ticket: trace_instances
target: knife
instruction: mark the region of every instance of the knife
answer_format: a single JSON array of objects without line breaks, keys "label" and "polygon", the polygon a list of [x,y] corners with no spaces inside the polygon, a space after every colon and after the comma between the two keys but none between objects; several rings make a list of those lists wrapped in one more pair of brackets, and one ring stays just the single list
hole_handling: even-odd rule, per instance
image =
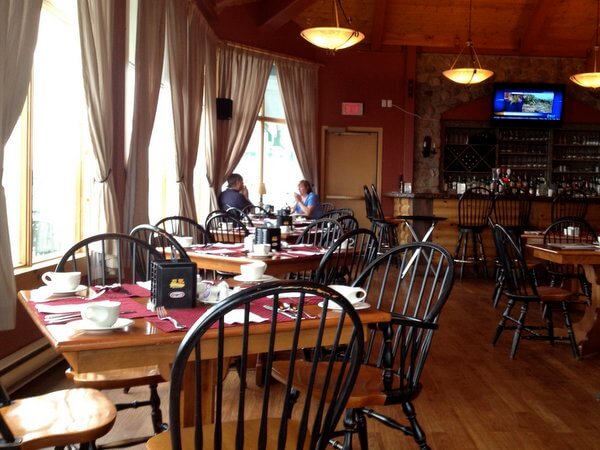
[{"label": "knife", "polygon": [[[289,318],[293,319],[297,319],[297,315],[294,315],[285,311],[278,309],[277,312]],[[270,311],[273,311],[273,307],[269,305],[263,305],[264,308]]]}]

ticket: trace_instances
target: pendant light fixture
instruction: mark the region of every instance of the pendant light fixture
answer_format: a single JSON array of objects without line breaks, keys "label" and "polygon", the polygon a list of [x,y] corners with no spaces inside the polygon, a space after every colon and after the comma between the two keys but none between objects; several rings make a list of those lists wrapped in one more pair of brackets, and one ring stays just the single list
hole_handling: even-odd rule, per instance
[{"label": "pendant light fixture", "polygon": [[443,71],[443,75],[454,82],[467,85],[476,84],[484,81],[494,75],[493,71],[482,68],[478,57],[475,51],[471,37],[471,26],[472,0],[469,0],[469,11],[468,38],[466,44],[468,55],[466,55],[469,59],[469,65],[466,67],[456,67],[459,60],[465,51],[464,46],[458,55],[455,59],[450,69]]},{"label": "pendant light fixture", "polygon": [[600,87],[600,72],[597,71],[597,56],[599,47],[598,36],[598,30],[600,27],[600,0],[597,0],[597,14],[596,21],[595,40],[595,44],[593,48],[594,54],[594,61],[593,72],[587,72],[583,73],[575,74],[570,77],[570,80],[579,85],[583,87],[588,88],[596,89]]},{"label": "pendant light fixture", "polygon": [[351,28],[344,28],[339,26],[338,5],[348,25],[351,25],[351,19],[345,13],[340,0],[333,0],[333,9],[335,20],[335,26],[327,27],[316,27],[305,29],[300,33],[302,37],[315,46],[329,50],[333,52],[337,50],[350,47],[358,43],[364,39],[364,34]]}]

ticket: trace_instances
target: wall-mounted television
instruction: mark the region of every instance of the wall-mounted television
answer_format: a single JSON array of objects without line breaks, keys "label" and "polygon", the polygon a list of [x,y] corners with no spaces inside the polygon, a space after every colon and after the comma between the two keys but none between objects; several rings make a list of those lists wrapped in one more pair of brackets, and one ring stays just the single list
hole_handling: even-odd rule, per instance
[{"label": "wall-mounted television", "polygon": [[491,122],[496,125],[523,126],[557,126],[561,124],[563,112],[565,86],[557,84],[528,84],[506,83],[494,83],[493,108]]}]

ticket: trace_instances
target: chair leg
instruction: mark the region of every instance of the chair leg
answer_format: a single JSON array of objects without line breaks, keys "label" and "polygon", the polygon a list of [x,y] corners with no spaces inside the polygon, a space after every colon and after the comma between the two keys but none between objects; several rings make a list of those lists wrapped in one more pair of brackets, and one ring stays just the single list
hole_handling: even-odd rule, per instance
[{"label": "chair leg", "polygon": [[504,330],[506,322],[508,318],[515,303],[515,301],[509,298],[507,305],[497,326],[496,331],[493,338],[492,343],[495,346],[501,334]]},{"label": "chair leg", "polygon": [[577,360],[580,356],[577,344],[573,330],[568,310],[568,306],[566,302],[561,302],[561,306],[562,308],[565,326],[567,330],[568,336],[572,349],[574,355]]},{"label": "chair leg", "polygon": [[489,275],[487,267],[487,260],[483,243],[482,237],[480,232],[477,232],[476,235],[483,265],[485,277],[487,281],[489,279]]},{"label": "chair leg", "polygon": [[413,432],[413,437],[421,449],[425,450],[430,448],[426,442],[426,437],[424,431],[419,424],[416,418],[416,413],[414,408],[411,402],[406,402],[402,404],[404,413],[409,421]]},{"label": "chair leg", "polygon": [[502,295],[504,287],[505,281],[505,276],[503,268],[496,268],[497,273],[496,274],[496,283],[493,294],[492,298],[493,302],[493,307],[496,308]]},{"label": "chair leg", "polygon": [[510,359],[514,359],[516,352],[524,326],[528,308],[528,303],[524,301],[521,307],[521,312],[518,319],[516,323],[516,327],[513,339],[511,350]]},{"label": "chair leg", "polygon": [[151,410],[151,418],[154,432],[157,434],[167,429],[167,425],[163,421],[161,408],[160,410],[161,403],[156,384],[154,384],[149,386],[150,390],[150,399],[149,399]]},{"label": "chair leg", "polygon": [[551,345],[554,346],[555,342],[553,319],[552,313],[553,314],[552,308],[548,304],[543,304],[543,318],[546,320],[548,337]]}]

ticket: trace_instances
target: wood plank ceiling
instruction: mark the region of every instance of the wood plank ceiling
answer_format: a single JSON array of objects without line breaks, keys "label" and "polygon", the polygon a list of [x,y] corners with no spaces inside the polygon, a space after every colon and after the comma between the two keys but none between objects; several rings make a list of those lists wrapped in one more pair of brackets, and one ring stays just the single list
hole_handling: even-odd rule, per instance
[{"label": "wood plank ceiling", "polygon": [[[591,54],[596,38],[596,16],[597,0],[472,0],[472,16],[471,37],[478,54],[567,57],[585,58]],[[417,46],[424,52],[455,52],[464,45],[468,37],[469,0],[342,0],[343,9],[352,20],[353,27],[363,32],[367,36],[361,46],[365,50],[385,50],[400,46]],[[300,27],[334,25],[332,0],[195,0],[204,11],[215,17],[226,8],[246,3],[257,3],[263,20],[259,25],[264,30],[274,30],[290,21],[296,22]],[[344,26],[342,16],[339,25]]]}]

